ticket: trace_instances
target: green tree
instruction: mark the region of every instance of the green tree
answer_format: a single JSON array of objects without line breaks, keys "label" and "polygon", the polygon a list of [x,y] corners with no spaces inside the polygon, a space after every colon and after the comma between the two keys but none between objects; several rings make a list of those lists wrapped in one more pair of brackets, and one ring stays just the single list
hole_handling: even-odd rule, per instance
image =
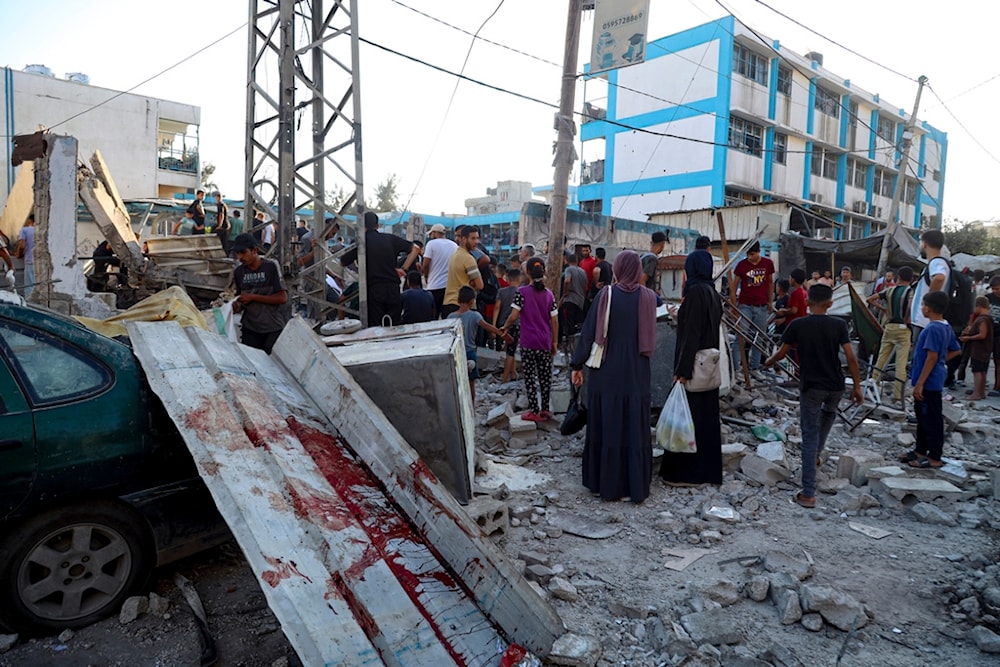
[{"label": "green tree", "polygon": [[375,210],[379,212],[394,211],[399,210],[398,197],[398,190],[399,182],[398,177],[394,174],[389,174],[385,180],[377,185],[375,191],[376,201]]},{"label": "green tree", "polygon": [[978,222],[963,222],[952,220],[945,224],[943,230],[946,245],[953,255],[959,253],[964,253],[972,255],[992,254],[994,247],[983,224]]},{"label": "green tree", "polygon": [[326,190],[324,203],[329,211],[335,212],[339,212],[348,200],[350,195],[341,184],[339,184],[330,189]]}]

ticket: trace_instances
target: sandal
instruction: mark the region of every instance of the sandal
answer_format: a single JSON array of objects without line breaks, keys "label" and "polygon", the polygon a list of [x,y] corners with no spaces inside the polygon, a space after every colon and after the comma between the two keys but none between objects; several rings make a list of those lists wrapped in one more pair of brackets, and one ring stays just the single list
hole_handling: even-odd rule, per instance
[{"label": "sandal", "polygon": [[929,469],[943,468],[944,464],[942,461],[935,461],[928,458],[922,458],[908,462],[909,466],[914,468]]},{"label": "sandal", "polygon": [[813,509],[816,505],[816,501],[815,497],[804,496],[800,491],[793,497],[793,501],[797,504],[805,508],[809,509]]},{"label": "sandal", "polygon": [[898,460],[903,463],[909,463],[920,460],[921,455],[914,451],[910,451],[898,457]]}]

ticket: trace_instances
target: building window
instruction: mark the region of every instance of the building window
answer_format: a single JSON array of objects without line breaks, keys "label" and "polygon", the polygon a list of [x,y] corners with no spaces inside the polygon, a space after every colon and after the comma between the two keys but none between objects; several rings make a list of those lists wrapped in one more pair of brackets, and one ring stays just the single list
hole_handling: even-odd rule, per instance
[{"label": "building window", "polygon": [[762,201],[761,195],[727,188],[725,191],[726,206],[736,206],[745,205],[751,203],[758,203]]},{"label": "building window", "polygon": [[774,162],[781,164],[786,164],[787,156],[787,135],[776,132],[774,142]]},{"label": "building window", "polygon": [[888,197],[892,197],[893,193],[893,175],[889,172],[880,168],[875,169],[873,192],[882,196]]},{"label": "building window", "polygon": [[889,143],[895,143],[895,132],[896,124],[893,120],[880,115],[878,116],[877,135]]},{"label": "building window", "polygon": [[941,175],[939,170],[933,170],[932,178],[934,182],[940,182],[940,177]]},{"label": "building window", "polygon": [[199,167],[198,154],[199,150],[198,127],[179,121],[160,119],[158,130],[158,168],[168,170],[185,172],[199,174]]},{"label": "building window", "polygon": [[847,164],[847,172],[845,180],[847,184],[859,188],[864,188],[866,183],[866,165],[855,159],[848,159]]},{"label": "building window", "polygon": [[908,204],[912,205],[916,203],[917,192],[920,186],[917,182],[907,179],[904,183],[904,201]]},{"label": "building window", "polygon": [[729,146],[741,151],[758,157],[762,155],[764,128],[761,126],[737,117],[731,117],[729,128]]},{"label": "building window", "polygon": [[778,72],[777,87],[778,92],[789,97],[791,95],[792,81],[792,72],[790,68],[782,66],[779,66]]},{"label": "building window", "polygon": [[813,150],[811,168],[811,174],[833,180],[837,179],[837,165],[838,153],[832,151],[828,149],[818,148]]},{"label": "building window", "polygon": [[733,69],[740,74],[762,85],[767,85],[767,81],[768,63],[767,59],[755,53],[742,45],[734,44]]},{"label": "building window", "polygon": [[815,107],[818,111],[835,118],[839,118],[840,108],[840,103],[838,95],[823,88],[817,86],[815,100]]}]

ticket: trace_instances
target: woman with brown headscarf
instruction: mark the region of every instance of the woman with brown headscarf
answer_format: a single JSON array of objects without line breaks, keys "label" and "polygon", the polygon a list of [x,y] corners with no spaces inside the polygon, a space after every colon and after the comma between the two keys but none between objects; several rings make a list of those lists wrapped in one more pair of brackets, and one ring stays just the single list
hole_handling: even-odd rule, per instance
[{"label": "woman with brown headscarf", "polygon": [[[606,345],[600,368],[590,369],[587,393],[588,423],[583,459],[583,483],[594,493],[606,500],[628,499],[640,504],[649,494],[652,471],[652,458],[650,428],[651,394],[651,359],[655,343],[656,294],[638,282],[642,273],[640,257],[634,252],[626,249],[616,257],[613,266],[615,283],[601,290],[592,304],[571,362],[573,384],[583,385],[583,368],[594,342]],[[606,316],[610,297],[610,318]]]}]

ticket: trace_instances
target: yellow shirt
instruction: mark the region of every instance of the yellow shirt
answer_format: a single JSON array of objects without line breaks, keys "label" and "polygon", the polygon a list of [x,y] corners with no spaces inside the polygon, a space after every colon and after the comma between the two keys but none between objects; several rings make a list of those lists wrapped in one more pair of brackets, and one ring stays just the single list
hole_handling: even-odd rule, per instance
[{"label": "yellow shirt", "polygon": [[450,256],[446,289],[443,304],[448,305],[458,305],[458,295],[461,287],[471,285],[472,280],[482,277],[475,259],[464,247],[460,247]]}]

